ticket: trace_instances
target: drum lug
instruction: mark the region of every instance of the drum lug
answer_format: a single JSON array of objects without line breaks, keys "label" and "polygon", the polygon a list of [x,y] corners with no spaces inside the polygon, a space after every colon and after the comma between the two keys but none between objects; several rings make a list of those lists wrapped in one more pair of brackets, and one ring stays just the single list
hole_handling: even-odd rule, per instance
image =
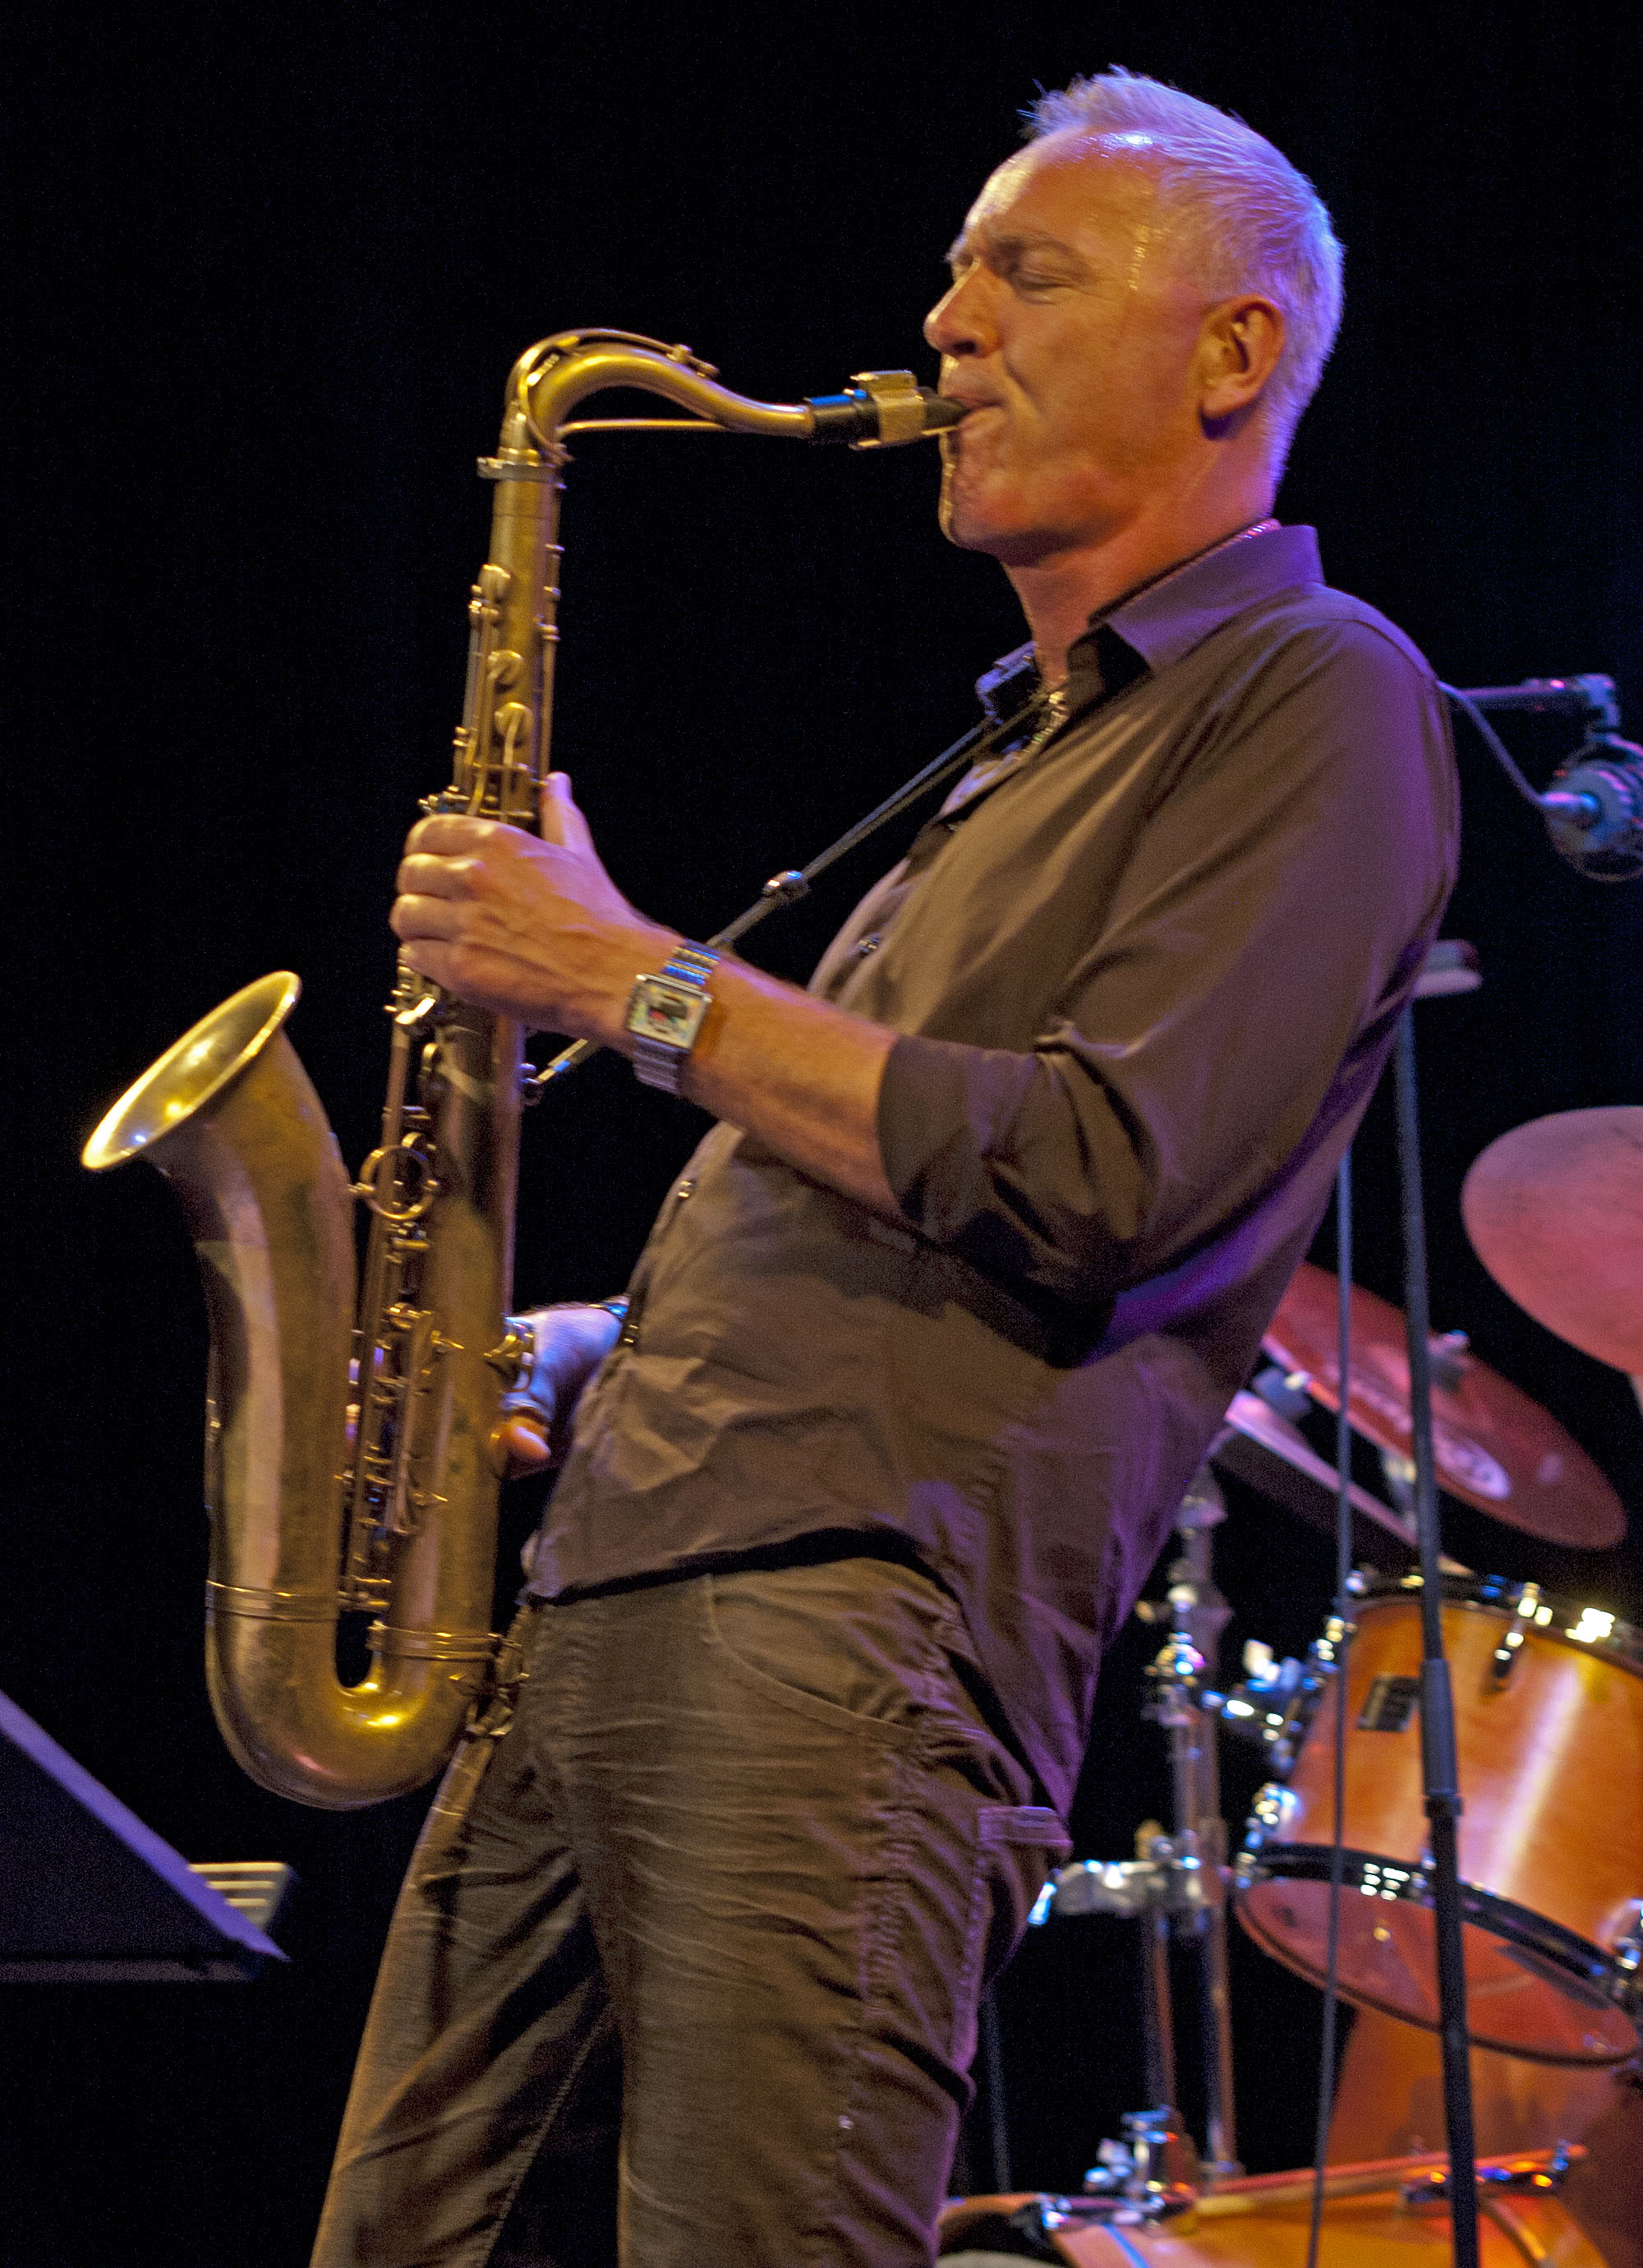
[{"label": "drum lug", "polygon": [[1489,1670],[1492,1686],[1498,1690],[1505,1687],[1511,1676],[1528,1633],[1542,1617],[1539,1611],[1543,1602],[1539,1585],[1528,1582],[1518,1593],[1511,1622],[1492,1659]]},{"label": "drum lug", "polygon": [[1523,1642],[1523,1631],[1515,1627],[1506,1633],[1500,1646],[1495,1649],[1491,1660],[1490,1672],[1491,1684],[1497,1689],[1503,1688],[1509,1679]]},{"label": "drum lug", "polygon": [[1634,1897],[1625,1901],[1600,1933],[1600,1940],[1610,1953],[1617,1967],[1629,1978],[1635,1977],[1643,1966],[1643,1898]]},{"label": "drum lug", "polygon": [[1252,1800],[1244,1851],[1257,1856],[1270,1837],[1284,1833],[1294,1822],[1301,1807],[1295,1793],[1277,1781],[1269,1781],[1258,1789]]}]

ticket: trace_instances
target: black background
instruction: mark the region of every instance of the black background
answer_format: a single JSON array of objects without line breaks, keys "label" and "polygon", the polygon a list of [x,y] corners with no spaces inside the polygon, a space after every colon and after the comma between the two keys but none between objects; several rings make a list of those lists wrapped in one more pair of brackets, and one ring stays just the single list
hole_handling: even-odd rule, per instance
[{"label": "black background", "polygon": [[[241,1778],[215,1735],[200,1675],[202,1316],[187,1242],[158,1176],[81,1174],[76,1150],[106,1101],[185,1026],[240,983],[284,965],[305,981],[294,1034],[350,1160],[368,1149],[380,1100],[391,872],[417,796],[443,780],[489,496],[473,479],[514,353],[547,330],[603,322],[691,342],[738,392],[790,400],[869,365],[914,363],[944,247],[1039,84],[1122,60],[1247,115],[1318,181],[1348,250],[1346,331],[1296,451],[1281,510],[1319,526],[1331,578],[1384,608],[1461,684],[1599,668],[1640,697],[1635,13],[1285,5],[686,12],[603,5],[57,10],[13,18],[4,45],[17,146],[14,409],[2,428],[15,533],[5,677],[11,809],[10,1420],[0,1685],[188,1857],[282,1857],[303,1878],[282,1933],[292,1965],[246,1989],[13,1989],[0,2007],[0,2260],[19,2264],[297,2263],[304,2257],[381,1933],[422,1800],[337,1818],[283,1805]],[[992,563],[948,551],[933,526],[934,452],[856,459],[747,444],[587,444],[570,478],[558,750],[619,881],[645,909],[700,935],[967,724],[975,672],[1022,633]],[[1623,1380],[1547,1336],[1497,1292],[1464,1245],[1456,1200],[1466,1163],[1501,1130],[1547,1110],[1643,1099],[1637,993],[1643,888],[1602,889],[1566,873],[1478,752],[1462,748],[1467,849],[1449,932],[1478,945],[1486,989],[1419,1012],[1435,1315],[1559,1417],[1638,1507],[1639,1420]],[[1126,1945],[1114,1924],[1037,1935],[1001,1990],[1017,2175],[1064,2185],[1141,2091]],[[518,1284],[532,1298],[617,1285],[694,1123],[606,1062],[527,1126]],[[1315,1996],[1236,1946],[1244,2154],[1254,2167],[1300,2162],[1310,2146]],[[1218,1563],[1244,1636],[1302,1651],[1326,1610],[1328,1543],[1236,1491]],[[1077,1822],[1080,1852],[1118,1857],[1164,1799],[1157,1734],[1134,1719],[1144,1631],[1116,1649]],[[1643,1618],[1637,1555],[1563,1553],[1450,1508],[1456,1556]],[[1362,1280],[1398,1296],[1385,1101],[1361,1142]],[[760,953],[796,975],[871,865]],[[1531,725],[1513,740],[1542,781],[1567,742]],[[1229,1764],[1235,1818],[1259,1770]]]}]

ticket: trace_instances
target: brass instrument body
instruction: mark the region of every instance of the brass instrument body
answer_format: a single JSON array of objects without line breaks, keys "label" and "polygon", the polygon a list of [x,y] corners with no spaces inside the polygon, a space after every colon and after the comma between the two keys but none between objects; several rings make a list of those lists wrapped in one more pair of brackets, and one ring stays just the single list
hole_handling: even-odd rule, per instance
[{"label": "brass instrument body", "polygon": [[[144,1156],[172,1181],[195,1242],[211,1331],[205,1477],[212,1539],[207,1602],[207,1680],[220,1728],[237,1761],[265,1788],[323,1808],[352,1809],[414,1789],[438,1770],[467,1726],[488,1677],[499,1478],[492,1445],[502,1396],[525,1351],[509,1318],[522,1084],[522,1030],[429,984],[401,961],[388,1011],[393,1033],[380,1141],[351,1186],[319,1100],[282,1029],[301,985],[285,971],[244,988],[177,1042],[105,1116],[82,1153],[93,1171]],[[490,554],[472,592],[466,690],[450,787],[422,807],[536,828],[549,755],[558,598],[558,513],[569,411],[590,393],[627,387],[661,395],[687,414],[664,424],[879,446],[916,438],[961,415],[899,372],[864,372],[847,394],[787,406],[733,395],[686,350],[616,332],[579,332],[543,341],[519,358],[509,380],[499,450],[479,468],[495,484]],[[338,1618],[346,1611],[370,1614],[370,1669],[361,1683],[343,1685],[335,1661]],[[358,1313],[352,1217],[356,1197],[371,1215]]]}]

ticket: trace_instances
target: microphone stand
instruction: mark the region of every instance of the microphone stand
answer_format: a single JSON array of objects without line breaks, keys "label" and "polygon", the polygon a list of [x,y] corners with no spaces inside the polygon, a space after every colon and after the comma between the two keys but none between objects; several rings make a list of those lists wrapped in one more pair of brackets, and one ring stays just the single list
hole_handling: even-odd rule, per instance
[{"label": "microphone stand", "polygon": [[[1401,1201],[1415,1513],[1421,1579],[1422,1657],[1419,1693],[1424,1805],[1428,1828],[1454,2257],[1458,2268],[1478,2268],[1478,2243],[1475,2137],[1471,2080],[1463,1909],[1458,1872],[1458,1821],[1462,1812],[1452,1690],[1442,1642],[1442,1587],[1432,1418],[1430,1325],[1412,1009],[1400,1021],[1393,1056]],[[1469,720],[1521,795],[1539,812],[1560,855],[1589,879],[1617,882],[1643,875],[1643,752],[1620,740],[1617,690],[1610,676],[1528,679],[1517,686],[1440,689]],[[1487,711],[1562,713],[1585,727],[1586,740],[1542,795],[1531,786],[1488,721]]]},{"label": "microphone stand", "polygon": [[1476,2158],[1461,1897],[1457,1862],[1457,1823],[1461,1810],[1452,1692],[1442,1641],[1441,1550],[1432,1421],[1430,1328],[1412,1012],[1406,1008],[1399,1025],[1394,1051],[1396,1114],[1401,1196],[1415,1513],[1421,1577],[1420,1605],[1423,1646],[1419,1695],[1424,1806],[1428,1822],[1454,2257],[1458,2268],[1478,2268],[1478,2236]]}]

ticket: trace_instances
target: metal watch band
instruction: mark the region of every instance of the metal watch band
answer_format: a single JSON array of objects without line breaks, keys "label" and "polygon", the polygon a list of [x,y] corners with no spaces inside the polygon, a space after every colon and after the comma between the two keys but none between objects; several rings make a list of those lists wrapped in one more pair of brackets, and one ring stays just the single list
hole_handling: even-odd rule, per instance
[{"label": "metal watch band", "polygon": [[659,974],[664,976],[705,987],[707,979],[719,962],[720,955],[710,948],[685,944],[681,946]]},{"label": "metal watch band", "polygon": [[677,1096],[682,1093],[683,1076],[700,1027],[700,1016],[686,1043],[677,1044],[636,1030],[630,1020],[647,985],[664,984],[687,989],[700,998],[704,1010],[708,998],[708,980],[721,957],[709,948],[686,944],[680,946],[661,970],[636,979],[628,1027],[634,1036],[633,1066],[640,1082]]}]

